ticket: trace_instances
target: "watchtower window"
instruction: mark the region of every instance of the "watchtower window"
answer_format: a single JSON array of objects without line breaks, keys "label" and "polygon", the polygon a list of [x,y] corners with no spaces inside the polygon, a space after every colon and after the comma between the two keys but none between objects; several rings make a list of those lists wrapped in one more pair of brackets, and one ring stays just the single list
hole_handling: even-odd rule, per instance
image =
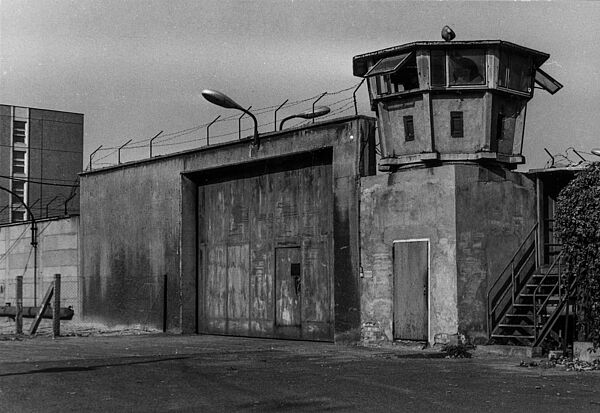
[{"label": "watchtower window", "polygon": [[530,58],[515,54],[510,54],[504,51],[500,55],[498,86],[529,93],[531,93],[533,67]]},{"label": "watchtower window", "polygon": [[485,84],[485,75],[486,71],[485,60],[485,54],[483,50],[470,49],[448,50],[448,61],[449,85],[480,85]]},{"label": "watchtower window", "polygon": [[431,70],[431,86],[446,86],[446,56],[445,51],[441,50],[431,50],[430,54]]},{"label": "watchtower window", "polygon": [[496,128],[497,132],[497,140],[499,141],[504,139],[504,125],[505,115],[502,113],[498,113],[497,118]]},{"label": "watchtower window", "polygon": [[414,124],[413,120],[413,116],[405,116],[403,117],[404,127],[405,141],[407,142],[416,140],[415,139]]},{"label": "watchtower window", "polygon": [[415,53],[406,53],[399,55],[393,56],[381,59],[365,74],[365,77],[375,77],[375,83],[377,91],[377,95],[381,96],[413,90],[419,88],[419,81]]},{"label": "watchtower window", "polygon": [[454,138],[461,138],[464,136],[463,127],[463,111],[452,111],[450,114],[450,118],[451,136]]}]

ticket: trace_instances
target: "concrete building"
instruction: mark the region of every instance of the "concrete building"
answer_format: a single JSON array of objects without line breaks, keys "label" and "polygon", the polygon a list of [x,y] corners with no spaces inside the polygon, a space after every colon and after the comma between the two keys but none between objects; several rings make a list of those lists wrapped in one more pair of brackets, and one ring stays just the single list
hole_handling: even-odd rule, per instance
[{"label": "concrete building", "polygon": [[[79,204],[77,189],[78,174],[82,169],[83,139],[83,114],[14,106],[0,105],[0,186],[10,190],[23,199],[37,219],[49,216],[61,216],[78,212]],[[0,191],[0,223],[23,221],[28,219],[26,209],[20,201],[5,191]]]},{"label": "concrete building", "polygon": [[374,119],[352,116],[306,127],[261,135],[259,148],[246,139],[88,172],[81,175],[81,233],[82,315],[85,321],[110,325],[164,327],[170,331],[321,340],[332,340],[341,334],[358,334],[360,323],[359,243],[358,230],[360,177],[375,173]]},{"label": "concrete building", "polygon": [[[434,344],[458,336],[477,343],[493,341],[535,346],[546,337],[557,338],[556,323],[566,299],[555,291],[559,276],[545,272],[544,263],[550,263],[547,234],[537,222],[544,219],[542,183],[556,191],[551,175],[531,176],[513,171],[524,159],[521,153],[527,103],[533,96],[534,84],[553,93],[562,86],[539,68],[550,55],[504,41],[466,41],[458,42],[415,42],[354,57],[354,75],[367,78],[372,107],[377,115],[381,156],[375,169],[375,119],[362,117],[343,118],[261,136],[259,147],[247,139],[87,172],[81,175],[81,247],[82,317],[87,321],[116,325],[146,325],[173,331],[318,340],[362,339],[368,342],[415,340]],[[531,302],[536,293],[545,299]]]},{"label": "concrete building", "polygon": [[[532,312],[515,314],[516,321],[508,322],[503,319],[515,305],[532,305],[520,299],[531,294],[523,289],[540,265],[529,267],[515,280],[514,272],[507,285],[504,269],[537,223],[535,183],[525,175],[511,170],[525,161],[521,153],[527,103],[533,96],[534,83],[553,93],[562,86],[539,68],[550,55],[503,41],[462,41],[458,42],[417,42],[359,55],[354,58],[354,74],[368,79],[372,108],[377,112],[382,156],[378,168],[390,174],[364,178],[361,187],[361,244],[362,290],[361,313],[366,338],[372,341],[419,340],[431,343],[447,341],[449,336],[459,335],[478,343],[507,340],[525,344],[535,340]],[[509,286],[520,292],[516,301],[507,299]]]}]

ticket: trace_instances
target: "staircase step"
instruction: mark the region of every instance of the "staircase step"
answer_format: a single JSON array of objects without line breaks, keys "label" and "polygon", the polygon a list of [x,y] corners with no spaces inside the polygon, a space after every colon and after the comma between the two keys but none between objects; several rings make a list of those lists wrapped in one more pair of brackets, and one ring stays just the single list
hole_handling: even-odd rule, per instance
[{"label": "staircase step", "polygon": [[538,278],[542,278],[546,277],[547,280],[555,279],[559,277],[558,271],[556,274],[552,273],[548,274],[546,273],[542,273],[536,272],[532,274],[532,277]]},{"label": "staircase step", "polygon": [[525,287],[530,288],[538,288],[536,287],[545,288],[551,288],[556,286],[558,284],[526,284]]},{"label": "staircase step", "polygon": [[[547,294],[539,293],[535,295],[537,296],[536,297],[544,298],[550,296],[551,298],[551,300],[558,300],[561,298],[556,294]],[[534,296],[534,294],[524,293],[523,294],[519,294],[520,297],[529,297],[533,298]]]},{"label": "staircase step", "polygon": [[533,317],[533,314],[519,314],[509,313],[504,316],[506,317],[521,318],[526,317],[530,318]]},{"label": "staircase step", "polygon": [[515,324],[498,324],[498,327],[501,328],[532,328],[535,326],[531,325]]},{"label": "staircase step", "polygon": [[496,334],[492,334],[491,337],[494,338],[505,338],[524,339],[528,339],[532,340],[536,337],[535,336],[529,335],[510,335]]}]

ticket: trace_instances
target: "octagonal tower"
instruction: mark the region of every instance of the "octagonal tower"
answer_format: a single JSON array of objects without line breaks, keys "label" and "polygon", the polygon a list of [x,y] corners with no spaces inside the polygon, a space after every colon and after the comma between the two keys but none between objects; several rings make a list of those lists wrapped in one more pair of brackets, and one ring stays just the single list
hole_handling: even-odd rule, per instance
[{"label": "octagonal tower", "polygon": [[511,169],[524,162],[522,151],[527,102],[533,97],[534,84],[554,94],[563,86],[539,68],[549,58],[548,54],[505,41],[492,40],[488,41],[427,41],[410,43],[356,56],[353,60],[354,75],[367,78],[371,107],[378,115],[382,158],[379,164],[380,170],[387,171],[411,164],[450,161],[477,161],[498,162]]}]

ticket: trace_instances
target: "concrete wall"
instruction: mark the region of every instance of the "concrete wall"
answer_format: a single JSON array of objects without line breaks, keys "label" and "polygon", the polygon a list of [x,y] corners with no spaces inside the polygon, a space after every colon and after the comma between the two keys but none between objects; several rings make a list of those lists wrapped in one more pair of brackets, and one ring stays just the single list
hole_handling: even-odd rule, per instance
[{"label": "concrete wall", "polygon": [[367,340],[393,340],[393,259],[392,249],[394,240],[425,239],[430,240],[429,331],[429,341],[433,342],[435,336],[440,333],[452,334],[457,332],[458,327],[456,269],[455,169],[451,164],[435,168],[412,169],[392,174],[363,178],[361,184],[360,217],[362,278],[361,283],[362,331],[369,331]]},{"label": "concrete wall", "polygon": [[393,340],[394,295],[392,246],[395,240],[430,239],[429,330],[429,343],[444,342],[448,335],[462,334],[477,342],[487,340],[487,288],[501,272],[536,221],[534,183],[523,174],[511,172],[499,167],[486,167],[476,164],[447,164],[438,167],[402,170],[392,174],[363,178],[361,193],[361,238],[362,294],[361,298],[363,333],[366,341]]},{"label": "concrete wall", "polygon": [[487,168],[476,165],[456,165],[456,176],[457,276],[459,331],[478,343],[487,341],[487,289],[500,274],[536,221],[535,183],[525,175],[500,168]]},{"label": "concrete wall", "polygon": [[300,153],[332,148],[334,245],[333,250],[334,270],[335,334],[360,328],[360,295],[358,275],[358,176],[363,162],[372,161],[374,146],[374,119],[359,117],[339,119],[305,128],[263,135],[259,149],[252,148],[249,139],[100,170],[81,175],[82,246],[83,312],[85,319],[111,325],[142,325],[162,327],[162,275],[167,273],[168,329],[174,331],[197,332],[197,218],[196,214],[198,182],[204,172],[214,169]]},{"label": "concrete wall", "polygon": [[37,290],[37,300],[38,306],[50,284],[54,279],[54,274],[61,274],[61,305],[66,307],[72,306],[75,313],[74,319],[79,319],[81,314],[81,306],[79,290],[79,272],[78,239],[79,217],[74,216],[69,218],[50,220],[45,220],[38,222],[38,243],[37,286],[34,286],[34,262],[33,249],[31,245],[31,226],[27,224],[18,224],[0,227],[0,291],[0,305],[9,302],[14,306],[16,297],[15,280],[16,276],[23,276],[23,290],[24,306],[34,306],[34,290]]}]

